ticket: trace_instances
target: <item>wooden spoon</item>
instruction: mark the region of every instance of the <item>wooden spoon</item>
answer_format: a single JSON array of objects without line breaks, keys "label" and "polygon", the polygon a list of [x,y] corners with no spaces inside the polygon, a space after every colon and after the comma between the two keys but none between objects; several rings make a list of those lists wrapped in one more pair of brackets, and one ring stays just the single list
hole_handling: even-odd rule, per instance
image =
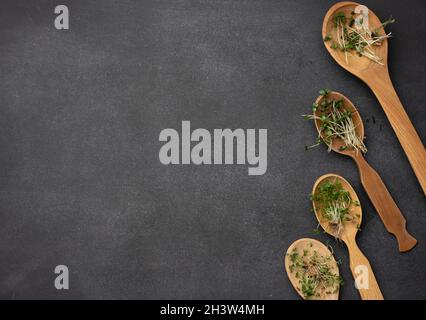
[{"label": "wooden spoon", "polygon": [[[340,238],[346,245],[348,249],[350,258],[350,267],[356,283],[360,276],[360,272],[367,272],[368,276],[368,284],[367,288],[361,287],[358,288],[360,295],[363,300],[383,300],[383,296],[381,292],[369,262],[357,245],[356,240],[356,236],[358,229],[357,225],[352,221],[343,222],[343,229],[340,234]],[[352,200],[360,203],[356,193],[350,184],[343,177],[333,174],[328,174],[319,178],[316,182],[313,188],[313,194],[315,194],[319,186],[328,181],[335,183],[337,179],[342,184],[342,188],[350,193]],[[313,200],[313,206],[315,214],[319,223],[325,231],[331,235],[334,235],[333,229],[327,221],[323,217],[322,213]],[[357,222],[360,226],[362,218],[362,210],[360,205],[351,207],[353,216],[358,216],[358,221]]]},{"label": "wooden spoon", "polygon": [[[299,280],[296,276],[295,272],[292,272],[290,267],[292,263],[290,256],[293,252],[298,252],[299,254],[303,254],[304,250],[308,250],[311,254],[315,250],[320,256],[327,257],[331,257],[329,264],[331,270],[335,275],[339,276],[339,271],[337,263],[329,249],[325,245],[319,241],[314,239],[307,238],[303,238],[295,241],[289,247],[285,256],[285,261],[284,261],[286,272],[288,276],[291,283],[299,295],[304,299],[306,299],[302,292],[301,286]],[[324,295],[320,297],[314,296],[308,300],[338,300],[339,294],[339,289],[335,292],[330,293]]]},{"label": "wooden spoon", "polygon": [[[376,63],[365,57],[360,57],[355,53],[348,55],[348,62],[346,62],[345,53],[340,50],[331,49],[329,42],[325,42],[327,50],[340,66],[359,78],[367,84],[372,90],[378,99],[407,156],[426,196],[426,151],[421,140],[403,107],[399,98],[393,86],[388,69],[388,44],[387,39],[384,39],[381,45],[374,48],[377,55],[381,57],[383,65]],[[333,19],[339,12],[343,12],[347,17],[359,5],[358,3],[345,1],[337,3],[330,8],[324,19],[322,31],[323,38],[330,34],[333,39],[337,39]],[[370,29],[373,30],[381,25],[379,18],[370,10],[368,10]]]},{"label": "wooden spoon", "polygon": [[[340,148],[346,144],[340,139],[333,139],[331,147],[333,151],[350,157],[356,161],[360,175],[362,184],[385,226],[388,231],[396,237],[401,252],[409,251],[416,245],[417,240],[406,231],[406,221],[400,210],[387,189],[379,175],[367,162],[360,151],[358,152],[352,149],[347,149],[343,150]],[[352,118],[358,136],[364,138],[365,136],[363,123],[358,111],[350,100],[340,93],[332,92],[327,95],[327,99],[339,100],[343,99],[344,108],[352,112]],[[315,124],[318,132],[321,133],[320,128],[322,124],[320,120],[315,120]],[[319,106],[325,96],[319,96],[316,101]],[[316,116],[320,115],[320,111],[316,110]]]}]

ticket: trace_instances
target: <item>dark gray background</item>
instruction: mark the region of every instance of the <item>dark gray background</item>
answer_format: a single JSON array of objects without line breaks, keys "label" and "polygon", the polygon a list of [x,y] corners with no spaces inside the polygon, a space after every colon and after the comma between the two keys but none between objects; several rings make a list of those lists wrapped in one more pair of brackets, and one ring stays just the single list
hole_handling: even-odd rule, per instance
[{"label": "dark gray background", "polygon": [[[330,172],[342,174],[354,184],[364,209],[363,229],[358,238],[360,246],[370,260],[386,299],[426,299],[426,225],[425,198],[406,158],[376,99],[366,86],[334,63],[322,44],[321,29],[323,16],[334,1],[32,1],[1,0],[0,9],[0,297],[7,299],[36,298],[96,298],[184,298],[299,299],[284,273],[283,256],[290,243],[298,238],[309,236],[332,243],[337,257],[343,260],[341,271],[347,284],[341,291],[342,299],[359,299],[349,272],[347,250],[326,235],[314,235],[311,230],[317,226],[307,197],[317,176]],[[309,111],[319,89],[326,87],[345,93],[357,105],[365,121],[369,161],[381,175],[407,219],[409,229],[420,243],[411,253],[399,254],[395,240],[386,231],[361,186],[355,165],[350,159],[327,153],[324,147],[305,153],[304,146],[314,141],[316,134],[313,124],[303,120],[300,115]],[[182,120],[190,120],[193,128],[268,128],[268,170],[264,176],[247,176],[247,166],[163,166],[158,159],[160,130],[168,127],[179,129]],[[390,43],[390,70],[399,95],[421,138],[425,141],[425,81],[426,20],[417,14],[426,10],[425,1],[365,1],[381,17],[395,16],[398,22],[390,28],[395,36]],[[59,31],[54,28],[54,6],[65,3],[70,8],[70,31]],[[65,263],[70,269],[70,291],[57,291],[54,287],[54,266]]]}]

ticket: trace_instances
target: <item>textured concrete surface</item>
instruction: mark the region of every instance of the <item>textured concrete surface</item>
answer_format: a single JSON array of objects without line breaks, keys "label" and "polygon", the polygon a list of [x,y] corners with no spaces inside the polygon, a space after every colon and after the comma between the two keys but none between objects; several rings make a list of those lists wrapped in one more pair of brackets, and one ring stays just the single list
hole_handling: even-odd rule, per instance
[{"label": "textured concrete surface", "polygon": [[[386,299],[426,299],[426,227],[425,198],[404,154],[379,104],[366,86],[334,63],[323,46],[320,33],[323,16],[334,1],[223,0],[219,1],[27,1],[7,0],[0,3],[0,295],[4,299],[41,298],[64,299],[188,298],[299,299],[283,271],[283,253],[296,238],[311,236],[333,245],[337,257],[343,260],[341,271],[347,283],[340,294],[343,299],[359,299],[352,284],[346,248],[325,235],[314,235],[311,230],[317,226],[307,197],[317,176],[330,172],[342,174],[354,185],[362,202],[364,218],[358,244],[370,260]],[[420,243],[411,253],[399,254],[395,240],[386,231],[361,186],[355,165],[350,159],[327,153],[324,147],[305,153],[304,146],[315,140],[316,133],[312,123],[305,122],[300,115],[309,111],[318,91],[324,87],[343,92],[358,106],[366,125],[368,160],[379,172],[408,221],[408,228]],[[268,128],[268,172],[262,176],[247,176],[247,166],[163,166],[158,159],[160,131],[165,128],[179,128],[182,120],[190,120],[192,128]],[[395,36],[390,43],[390,68],[396,88],[422,140],[426,142],[425,107],[425,81],[426,19],[413,19],[412,7],[425,12],[425,1],[405,1],[365,1],[381,17],[395,16],[398,22],[389,28]],[[54,28],[54,6],[65,3],[70,8],[70,31],[59,31]],[[66,264],[70,270],[70,291],[58,291],[53,287],[55,265]]]}]

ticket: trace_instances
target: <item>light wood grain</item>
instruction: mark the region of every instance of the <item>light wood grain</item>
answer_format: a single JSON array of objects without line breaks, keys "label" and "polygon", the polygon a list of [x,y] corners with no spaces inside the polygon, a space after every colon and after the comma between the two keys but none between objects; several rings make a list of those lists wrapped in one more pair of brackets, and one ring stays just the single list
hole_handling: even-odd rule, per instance
[{"label": "light wood grain", "polygon": [[426,150],[422,142],[406,112],[394,88],[387,70],[383,68],[372,76],[364,75],[367,83],[373,91],[378,99],[401,145],[404,150],[413,169],[422,187],[425,194],[426,194]]},{"label": "light wood grain", "polygon": [[410,250],[417,244],[417,240],[407,232],[406,227],[406,221],[400,210],[390,194],[378,173],[369,165],[361,154],[362,153],[353,153],[352,157],[355,159],[360,173],[362,184],[375,208],[384,224],[387,231],[394,235],[398,242],[400,252],[405,252]]},{"label": "light wood grain", "polygon": [[[342,150],[339,148],[345,145],[343,141],[339,139],[334,139],[331,146],[333,151],[350,157],[354,159],[357,165],[361,179],[362,184],[367,194],[385,226],[386,230],[395,236],[398,242],[400,252],[405,252],[411,250],[417,244],[417,240],[409,234],[406,228],[406,220],[392,197],[378,173],[367,163],[361,152],[349,149]],[[356,128],[357,135],[364,139],[365,135],[363,122],[359,112],[352,102],[348,98],[342,94],[337,92],[331,92],[328,96],[329,99],[339,100],[343,99],[345,109],[352,111],[352,119]],[[315,123],[318,133],[322,131],[320,129],[322,124],[320,120],[316,120]],[[319,96],[315,102],[319,105],[325,97]]]},{"label": "light wood grain", "polygon": [[353,275],[354,279],[360,278],[363,276],[360,272],[359,266],[365,267],[366,271],[368,274],[368,288],[357,288],[362,299],[365,300],[384,300],[384,298],[378,284],[371,266],[368,260],[365,256],[361,251],[358,246],[355,239],[355,233],[348,235],[343,235],[342,239],[348,247],[350,263],[350,268]]},{"label": "light wood grain", "polygon": [[[357,226],[351,221],[345,221],[343,229],[340,239],[344,242],[348,249],[350,258],[350,267],[356,284],[358,279],[361,279],[363,276],[357,273],[361,270],[366,271],[368,276],[368,287],[357,288],[363,300],[382,300],[384,299],[377,281],[369,261],[361,251],[356,242],[356,235],[358,230]],[[353,201],[357,201],[359,204],[359,199],[355,191],[346,179],[336,174],[328,174],[318,178],[314,185],[312,193],[315,194],[318,188],[324,183],[328,181],[335,183],[337,179],[342,185],[343,189],[349,192]],[[324,230],[333,236],[333,231],[328,222],[323,217],[314,200],[313,202],[313,208],[318,221]],[[358,223],[361,224],[362,220],[362,209],[360,205],[351,207],[351,213],[355,216],[359,217]]]},{"label": "light wood grain", "polygon": [[[395,90],[389,75],[388,66],[388,42],[385,38],[380,46],[375,47],[376,54],[382,58],[383,65],[378,64],[365,57],[360,57],[356,54],[350,55],[347,63],[344,52],[330,48],[329,44],[325,43],[327,50],[339,65],[362,80],[372,89],[379,101],[405,153],[422,188],[426,196],[426,150],[410,119],[409,118]],[[324,19],[322,31],[322,36],[331,35],[336,38],[333,18],[338,12],[343,12],[348,16],[360,3],[344,1],[331,6]],[[372,30],[380,26],[382,21],[369,9],[369,22]]]}]

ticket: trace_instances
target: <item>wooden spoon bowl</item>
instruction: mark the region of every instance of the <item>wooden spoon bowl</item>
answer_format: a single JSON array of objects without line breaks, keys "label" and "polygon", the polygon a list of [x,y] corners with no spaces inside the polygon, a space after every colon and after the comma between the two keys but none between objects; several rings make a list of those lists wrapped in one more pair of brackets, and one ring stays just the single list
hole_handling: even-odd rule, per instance
[{"label": "wooden spoon bowl", "polygon": [[[329,264],[331,270],[335,275],[339,276],[339,269],[336,261],[331,251],[324,244],[317,240],[308,238],[304,238],[295,241],[291,244],[286,253],[284,261],[286,272],[291,283],[297,292],[302,298],[306,300],[305,296],[303,295],[300,283],[294,272],[291,271],[291,260],[289,255],[294,252],[303,253],[303,250],[308,250],[312,252],[315,250],[320,256],[327,257],[331,257]],[[339,290],[319,297],[313,296],[310,300],[338,300],[339,296]]]},{"label": "wooden spoon bowl", "polygon": [[[355,237],[358,230],[357,225],[361,225],[362,219],[362,209],[360,205],[358,206],[351,206],[351,216],[356,217],[356,221],[343,221],[343,230],[339,238],[344,241]],[[358,197],[355,191],[352,187],[347,180],[340,176],[335,174],[328,174],[319,178],[316,182],[313,189],[313,194],[316,194],[320,186],[327,182],[333,183],[338,182],[342,185],[342,187],[345,191],[349,192],[351,199],[355,202],[359,203]],[[313,206],[316,217],[319,223],[326,233],[334,236],[334,229],[330,225],[324,218],[319,207],[315,201],[313,201]]]},{"label": "wooden spoon bowl", "polygon": [[[372,48],[377,55],[381,57],[383,65],[381,65],[365,57],[361,57],[354,52],[347,55],[348,61],[346,61],[346,57],[343,51],[334,49],[326,42],[326,47],[328,51],[340,66],[358,77],[362,78],[366,75],[366,71],[370,69],[383,68],[387,68],[388,46],[388,41],[386,38],[382,41],[380,46],[375,46]],[[361,5],[359,3],[346,1],[337,3],[331,7],[324,18],[322,32],[324,39],[327,35],[332,37],[332,40],[336,43],[338,43],[337,38],[337,31],[333,19],[338,13],[343,12],[347,18],[349,17],[356,7]],[[372,31],[381,26],[381,20],[370,10],[368,10],[368,16],[370,28]],[[383,34],[383,30],[379,30],[378,32]]]},{"label": "wooden spoon bowl", "polygon": [[[359,113],[353,103],[346,97],[342,94],[337,92],[330,92],[327,97],[321,96],[318,97],[315,103],[319,105],[324,99],[335,100],[343,100],[343,104],[345,109],[352,112],[352,120],[354,124],[357,135],[363,140],[365,139],[365,135],[363,122]],[[338,138],[334,138],[332,142],[331,147],[332,150],[338,153],[350,156],[355,156],[355,150],[351,149],[340,149],[345,146],[344,141]],[[321,129],[322,122],[318,119],[315,120],[316,129],[321,135],[325,142],[325,136]],[[315,113],[316,116],[320,117],[322,113],[318,108]]]}]

